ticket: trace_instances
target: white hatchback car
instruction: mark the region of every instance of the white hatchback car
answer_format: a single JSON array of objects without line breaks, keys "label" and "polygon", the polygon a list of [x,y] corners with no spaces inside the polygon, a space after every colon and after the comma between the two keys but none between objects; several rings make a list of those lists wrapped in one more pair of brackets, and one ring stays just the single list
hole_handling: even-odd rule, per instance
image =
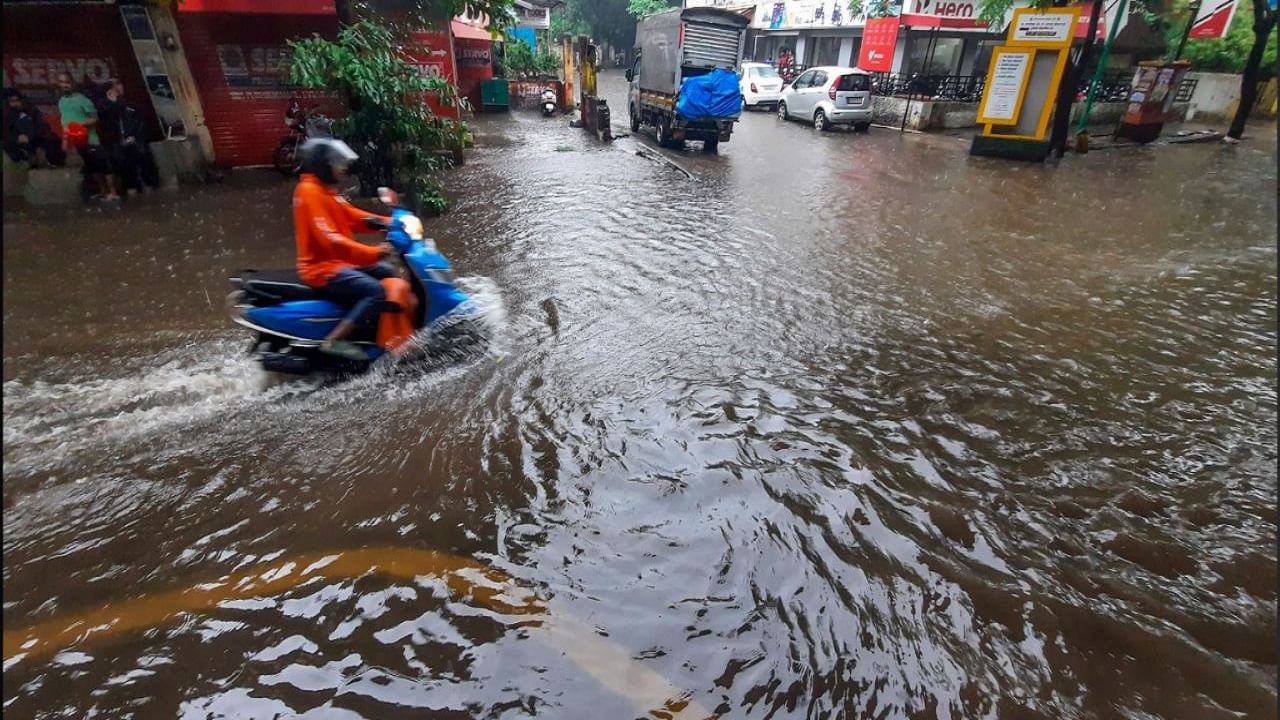
[{"label": "white hatchback car", "polygon": [[783,90],[777,109],[778,117],[783,120],[800,118],[813,123],[815,129],[826,130],[837,124],[850,124],[858,131],[865,131],[870,127],[873,113],[872,82],[871,74],[863,70],[845,67],[826,66],[808,69]]},{"label": "white hatchback car", "polygon": [[771,65],[760,63],[743,63],[740,72],[740,87],[744,108],[758,107],[762,105],[775,106],[781,95],[783,83],[779,75]]}]

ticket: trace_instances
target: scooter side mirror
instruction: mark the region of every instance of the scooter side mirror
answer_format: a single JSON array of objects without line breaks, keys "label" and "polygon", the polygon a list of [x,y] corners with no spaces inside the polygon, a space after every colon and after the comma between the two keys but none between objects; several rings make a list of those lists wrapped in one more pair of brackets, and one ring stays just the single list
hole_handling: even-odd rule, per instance
[{"label": "scooter side mirror", "polygon": [[398,194],[393,190],[387,187],[380,187],[378,190],[378,196],[380,201],[385,205],[389,207],[397,207],[399,203]]}]

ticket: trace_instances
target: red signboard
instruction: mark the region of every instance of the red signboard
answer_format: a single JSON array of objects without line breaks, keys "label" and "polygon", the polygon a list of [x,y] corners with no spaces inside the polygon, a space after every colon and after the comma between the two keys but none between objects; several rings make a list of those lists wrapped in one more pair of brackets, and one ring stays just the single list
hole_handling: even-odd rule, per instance
[{"label": "red signboard", "polygon": [[[1093,3],[1083,3],[1081,13],[1077,22],[1074,33],[1074,38],[1080,40],[1087,39],[1088,33],[1088,27],[1093,7]],[[1103,11],[1100,13],[1099,20],[1096,30],[1095,38],[1099,40],[1105,40],[1106,34],[1107,7],[1104,5]]]},{"label": "red signboard", "polygon": [[1223,37],[1226,33],[1234,16],[1238,4],[1237,0],[1205,0],[1192,23],[1189,38],[1194,39],[1214,39]]},{"label": "red signboard", "polygon": [[[446,31],[424,30],[412,33],[410,37],[412,45],[406,52],[424,75],[440,78],[456,85],[457,79],[451,35]],[[447,106],[441,103],[439,92],[428,93],[427,103],[437,116],[450,118],[455,120],[460,119],[460,109],[456,106]]]},{"label": "red signboard", "polygon": [[864,70],[876,72],[887,72],[891,71],[900,23],[897,17],[867,19],[864,27],[861,48],[858,61],[858,67]]}]

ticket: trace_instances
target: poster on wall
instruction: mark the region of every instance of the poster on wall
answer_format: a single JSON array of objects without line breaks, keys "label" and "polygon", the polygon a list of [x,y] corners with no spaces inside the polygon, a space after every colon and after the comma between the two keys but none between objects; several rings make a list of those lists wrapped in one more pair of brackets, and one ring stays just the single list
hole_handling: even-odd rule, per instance
[{"label": "poster on wall", "polygon": [[891,72],[900,23],[897,17],[867,19],[864,29],[858,63],[858,67],[864,70],[875,72]]}]

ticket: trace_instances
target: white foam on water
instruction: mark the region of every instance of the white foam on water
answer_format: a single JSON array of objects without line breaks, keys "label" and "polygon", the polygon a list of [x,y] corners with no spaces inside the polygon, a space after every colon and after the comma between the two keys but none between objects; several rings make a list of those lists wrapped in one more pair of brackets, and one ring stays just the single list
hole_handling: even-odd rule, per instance
[{"label": "white foam on water", "polygon": [[[470,368],[473,360],[501,354],[506,325],[505,309],[497,286],[486,277],[460,278],[458,285],[473,297],[456,312],[416,334],[412,341],[420,353],[413,363],[380,362],[367,374],[340,382],[321,376],[297,378],[264,373],[239,339],[202,342],[162,353],[166,360],[123,376],[54,382],[17,380],[4,383],[5,476],[21,475],[83,464],[76,456],[145,443],[162,444],[162,438],[180,438],[183,449],[195,449],[200,443],[201,424],[222,420],[238,427],[237,433],[253,432],[253,425],[278,419],[297,420],[360,405],[370,395],[416,396]],[[459,317],[471,318],[468,328],[481,340],[459,350],[446,342]]]}]

